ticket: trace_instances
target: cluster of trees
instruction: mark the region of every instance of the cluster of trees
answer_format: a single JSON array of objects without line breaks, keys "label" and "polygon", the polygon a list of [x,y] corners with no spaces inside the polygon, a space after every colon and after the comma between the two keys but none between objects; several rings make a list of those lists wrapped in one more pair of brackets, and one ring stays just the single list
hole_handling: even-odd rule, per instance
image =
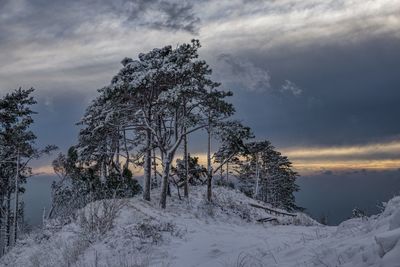
[{"label": "cluster of trees", "polygon": [[24,223],[24,204],[19,195],[25,192],[24,186],[26,179],[32,175],[32,171],[28,164],[32,159],[39,158],[41,155],[49,153],[57,147],[53,146],[48,146],[43,149],[39,149],[35,147],[35,143],[36,135],[29,129],[33,122],[32,115],[36,113],[30,107],[37,102],[32,98],[33,88],[27,90],[19,89],[7,94],[0,99],[0,255],[4,254],[9,247],[13,245],[16,241]]},{"label": "cluster of trees", "polygon": [[129,173],[132,166],[142,166],[144,171],[143,196],[144,200],[150,200],[150,191],[155,177],[161,176],[161,187],[160,206],[165,209],[176,152],[182,143],[184,147],[183,169],[178,170],[181,177],[177,183],[183,187],[184,197],[188,197],[190,176],[188,149],[188,135],[204,128],[207,132],[209,143],[209,161],[207,171],[207,182],[209,189],[208,199],[211,200],[212,171],[211,158],[211,135],[215,132],[224,132],[220,130],[233,124],[228,119],[234,112],[233,106],[224,100],[233,93],[218,90],[219,84],[210,79],[211,70],[205,61],[198,58],[199,41],[194,40],[189,44],[183,44],[174,49],[170,46],[152,50],[148,53],[139,55],[137,61],[126,57],[122,62],[123,67],[107,86],[99,90],[99,95],[87,109],[81,122],[82,128],[79,135],[79,142],[74,148],[77,152],[79,165],[92,171],[93,177],[84,179],[89,180],[92,186],[97,186],[99,191],[111,189],[104,186],[113,175],[120,181],[124,180],[123,173]]},{"label": "cluster of trees", "polygon": [[[144,200],[151,200],[151,188],[160,187],[160,207],[166,208],[167,198],[171,193],[170,186],[176,186],[179,198],[189,196],[191,186],[207,184],[206,198],[212,202],[213,177],[220,176],[220,181],[229,180],[235,175],[238,188],[252,197],[289,210],[296,209],[293,193],[299,189],[295,183],[297,175],[288,159],[275,150],[268,141],[250,142],[254,137],[250,129],[231,117],[236,113],[233,105],[226,100],[233,92],[221,90],[219,84],[211,79],[211,67],[197,55],[201,44],[197,39],[188,44],[183,44],[174,48],[168,46],[138,55],[138,59],[125,58],[122,62],[123,67],[113,78],[110,84],[98,90],[98,95],[88,107],[79,124],[81,128],[77,144],[69,149],[66,155],[60,153],[53,163],[53,168],[60,179],[52,185],[53,206],[49,212],[48,217],[70,216],[77,209],[92,201],[107,198],[130,197],[142,191]],[[40,149],[35,147],[35,134],[30,130],[35,112],[30,108],[36,102],[32,96],[34,89],[18,89],[0,98],[0,254],[4,252],[16,242],[23,222],[23,203],[20,198],[27,178],[33,174],[28,162],[57,148],[53,145]],[[207,146],[207,160],[206,167],[201,166],[198,158],[190,156],[188,137],[196,131],[203,131]],[[132,170],[139,167],[144,171],[142,187],[133,176]],[[183,155],[177,158],[177,150],[183,148]]]},{"label": "cluster of trees", "polygon": [[[125,58],[122,62],[123,67],[113,78],[110,84],[98,90],[98,95],[89,106],[79,124],[81,128],[77,145],[71,148],[67,155],[60,155],[54,162],[54,169],[62,178],[60,182],[53,185],[53,193],[54,205],[51,214],[64,213],[66,208],[82,206],[89,201],[107,197],[126,197],[142,192],[144,200],[151,200],[151,188],[160,187],[160,206],[165,209],[171,185],[176,186],[179,196],[189,197],[190,185],[207,184],[207,201],[212,201],[213,177],[231,166],[239,180],[239,187],[250,196],[289,209],[296,209],[293,194],[298,189],[295,182],[297,175],[292,169],[290,161],[275,150],[268,141],[258,142],[249,142],[254,137],[250,128],[231,118],[235,111],[233,105],[226,100],[233,92],[220,90],[220,84],[211,79],[211,67],[203,60],[199,59],[198,52],[200,44],[197,39],[188,44],[183,44],[174,48],[170,46],[154,49],[147,53],[139,54],[138,59]],[[197,131],[206,132],[207,148],[207,167],[200,166],[198,159],[189,155],[188,136]],[[142,167],[144,175],[142,187],[133,179],[131,170],[135,167]],[[183,155],[177,159],[177,150],[183,148]],[[219,145],[212,148],[211,143]]]},{"label": "cluster of trees", "polygon": [[293,193],[299,190],[298,186],[295,182],[298,175],[292,168],[292,164],[287,157],[276,151],[269,141],[262,141],[258,142],[251,142],[246,144],[246,149],[242,155],[242,159],[236,161],[234,167],[239,179],[239,189],[252,198],[258,199],[277,207],[283,208],[290,211],[303,209],[295,204],[295,199]]}]

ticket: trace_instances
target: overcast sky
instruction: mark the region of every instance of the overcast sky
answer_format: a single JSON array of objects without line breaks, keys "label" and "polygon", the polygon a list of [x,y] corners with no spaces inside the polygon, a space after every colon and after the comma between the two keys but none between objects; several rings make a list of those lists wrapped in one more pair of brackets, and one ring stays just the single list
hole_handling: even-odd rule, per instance
[{"label": "overcast sky", "polygon": [[[198,37],[202,44],[201,55],[213,67],[215,79],[234,92],[233,102],[237,108],[237,117],[253,128],[258,139],[268,139],[292,159],[300,171],[329,171],[333,169],[395,169],[400,167],[400,0],[339,0],[335,1],[321,0],[225,0],[212,1],[116,0],[65,1],[57,0],[0,0],[0,94],[19,87],[35,87],[39,104],[35,107],[38,112],[35,128],[39,144],[56,144],[63,150],[75,143],[78,130],[74,123],[79,120],[88,104],[96,95],[96,89],[108,84],[121,66],[120,61],[125,57],[137,57],[138,53],[166,45],[177,45]],[[196,139],[195,149],[201,152],[203,142]]]}]

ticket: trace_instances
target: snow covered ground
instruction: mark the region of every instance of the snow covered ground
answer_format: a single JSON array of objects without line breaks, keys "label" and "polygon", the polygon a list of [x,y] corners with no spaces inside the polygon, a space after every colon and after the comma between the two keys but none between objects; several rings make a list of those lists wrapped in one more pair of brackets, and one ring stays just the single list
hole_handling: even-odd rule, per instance
[{"label": "snow covered ground", "polygon": [[62,226],[56,222],[49,222],[46,229],[31,234],[21,241],[16,247],[0,260],[0,266],[81,266],[85,267],[106,266],[183,266],[343,266],[400,266],[400,197],[393,198],[387,205],[383,213],[369,218],[361,218],[348,220],[336,227],[332,227],[320,225],[307,216],[299,213],[295,218],[283,216],[275,216],[278,222],[266,223],[258,223],[258,219],[272,216],[263,210],[249,205],[249,203],[266,205],[255,201],[234,190],[222,187],[215,187],[213,204],[208,204],[204,199],[205,187],[192,188],[190,200],[180,200],[174,195],[169,201],[165,212],[158,207],[158,193],[154,191],[152,203],[143,201],[139,197],[125,200],[115,200],[93,203],[80,212],[70,223]]}]

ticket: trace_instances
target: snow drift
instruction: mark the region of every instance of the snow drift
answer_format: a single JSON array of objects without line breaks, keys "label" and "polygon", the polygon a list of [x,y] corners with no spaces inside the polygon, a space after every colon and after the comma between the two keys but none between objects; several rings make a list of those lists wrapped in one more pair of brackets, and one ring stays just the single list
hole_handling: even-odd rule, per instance
[{"label": "snow drift", "polygon": [[58,221],[49,221],[43,229],[30,234],[20,241],[17,246],[0,260],[0,266],[124,266],[274,266],[386,266],[395,267],[400,265],[400,197],[394,198],[388,202],[382,214],[366,218],[351,219],[335,227],[320,225],[305,214],[299,213],[294,216],[282,216],[269,214],[264,210],[255,206],[271,207],[249,198],[237,191],[223,187],[216,187],[214,191],[214,201],[210,205],[205,199],[205,187],[192,188],[189,200],[180,200],[175,196],[170,198],[165,212],[158,207],[158,192],[153,192],[152,202],[143,201],[138,197],[130,199],[99,201],[92,203],[78,213],[70,222],[62,224]]}]

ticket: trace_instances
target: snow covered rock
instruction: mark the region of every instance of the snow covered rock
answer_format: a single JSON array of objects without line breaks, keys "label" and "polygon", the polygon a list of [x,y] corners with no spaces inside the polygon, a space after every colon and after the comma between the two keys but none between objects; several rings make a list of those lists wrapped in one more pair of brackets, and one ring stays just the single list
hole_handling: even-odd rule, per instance
[{"label": "snow covered rock", "polygon": [[381,266],[400,266],[400,197],[395,197],[389,201],[386,205],[384,212],[377,218],[377,225],[382,228],[386,228],[389,229],[380,233],[375,236],[375,240],[379,248],[379,255],[382,259],[381,260]]},{"label": "snow covered rock", "polygon": [[393,230],[399,228],[400,228],[400,209],[398,209],[391,217],[389,223],[389,230]]},{"label": "snow covered rock", "polygon": [[383,256],[390,251],[399,243],[400,237],[400,229],[396,229],[394,230],[388,231],[378,235],[375,238],[376,242],[379,246],[380,250],[380,255]]}]

